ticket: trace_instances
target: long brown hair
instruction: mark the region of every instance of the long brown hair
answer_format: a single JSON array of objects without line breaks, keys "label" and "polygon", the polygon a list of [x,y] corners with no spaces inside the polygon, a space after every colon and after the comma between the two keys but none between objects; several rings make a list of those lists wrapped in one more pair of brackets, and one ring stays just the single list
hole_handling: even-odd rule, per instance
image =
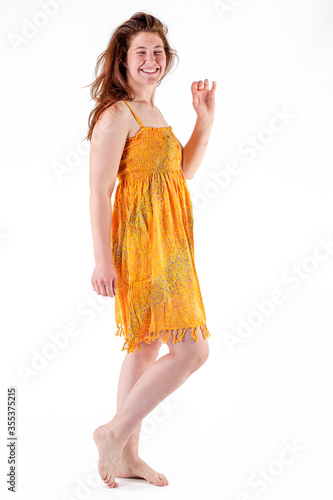
[{"label": "long brown hair", "polygon": [[[179,61],[177,51],[171,48],[167,39],[168,28],[158,19],[152,15],[142,12],[137,12],[129,19],[116,28],[113,32],[106,50],[99,55],[96,65],[94,75],[96,78],[90,86],[90,93],[93,100],[96,101],[96,106],[90,113],[88,120],[88,134],[83,140],[87,139],[91,141],[93,129],[101,113],[107,108],[119,100],[125,100],[132,101],[134,98],[132,91],[127,81],[126,67],[123,65],[126,61],[128,49],[134,36],[141,32],[149,32],[158,34],[162,41],[166,56],[166,64],[165,71],[163,75],[156,85],[159,86],[162,81],[172,68],[176,57]],[[100,67],[102,72],[97,77]]]}]

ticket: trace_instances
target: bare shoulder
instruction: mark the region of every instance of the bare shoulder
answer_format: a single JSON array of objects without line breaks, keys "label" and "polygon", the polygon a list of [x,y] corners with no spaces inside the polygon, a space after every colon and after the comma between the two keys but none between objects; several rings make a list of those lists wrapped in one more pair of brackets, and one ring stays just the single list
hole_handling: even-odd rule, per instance
[{"label": "bare shoulder", "polygon": [[100,114],[98,122],[101,124],[110,125],[110,126],[120,124],[124,122],[128,121],[129,113],[128,114],[129,109],[127,105],[122,101],[118,101],[107,108]]},{"label": "bare shoulder", "polygon": [[108,194],[112,194],[114,187],[128,132],[128,116],[124,107],[128,107],[122,102],[117,102],[105,109],[99,116],[93,130],[91,142],[90,155],[90,184],[92,189],[98,192],[102,189],[107,189]]},{"label": "bare shoulder", "polygon": [[100,140],[104,138],[106,139],[110,138],[111,135],[117,138],[117,140],[127,137],[130,127],[130,117],[128,112],[129,110],[128,106],[122,101],[118,101],[107,108],[100,114],[96,123],[93,131],[93,135],[98,136]]}]

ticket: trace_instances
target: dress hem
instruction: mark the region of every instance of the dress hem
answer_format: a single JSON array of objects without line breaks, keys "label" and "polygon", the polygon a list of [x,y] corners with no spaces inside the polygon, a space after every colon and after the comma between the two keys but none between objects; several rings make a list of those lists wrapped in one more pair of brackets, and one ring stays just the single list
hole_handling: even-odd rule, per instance
[{"label": "dress hem", "polygon": [[[201,328],[202,333],[204,340],[211,336],[205,323],[199,326],[195,327],[191,327],[189,326],[181,328],[182,331],[178,334],[177,330],[180,330],[180,328],[172,328],[151,332],[143,333],[140,338],[136,337],[131,338],[127,336],[124,327],[123,323],[117,323],[117,330],[115,333],[116,336],[124,336],[126,340],[121,350],[122,351],[127,350],[128,353],[133,352],[138,348],[139,353],[143,348],[138,344],[141,342],[145,342],[149,344],[157,338],[160,337],[160,332],[162,332],[162,336],[163,344],[165,344],[169,338],[173,329],[175,332],[173,340],[173,344],[182,340],[183,337],[188,329],[192,330],[191,336],[198,342],[198,338],[196,332],[198,328]],[[170,332],[167,336],[166,332]]]}]

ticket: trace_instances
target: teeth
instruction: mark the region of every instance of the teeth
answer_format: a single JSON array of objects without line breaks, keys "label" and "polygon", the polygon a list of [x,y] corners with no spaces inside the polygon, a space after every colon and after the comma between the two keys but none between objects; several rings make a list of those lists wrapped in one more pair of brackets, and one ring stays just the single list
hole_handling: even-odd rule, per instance
[{"label": "teeth", "polygon": [[143,69],[142,71],[146,73],[153,73],[157,72],[158,68],[151,70]]}]

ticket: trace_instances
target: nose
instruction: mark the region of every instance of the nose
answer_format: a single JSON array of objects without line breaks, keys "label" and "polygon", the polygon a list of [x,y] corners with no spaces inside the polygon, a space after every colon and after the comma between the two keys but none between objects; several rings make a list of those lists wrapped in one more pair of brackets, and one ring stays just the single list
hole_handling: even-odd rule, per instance
[{"label": "nose", "polygon": [[154,52],[150,52],[148,51],[146,58],[146,62],[153,63],[155,62],[155,58],[156,59],[154,54],[152,53]]}]

